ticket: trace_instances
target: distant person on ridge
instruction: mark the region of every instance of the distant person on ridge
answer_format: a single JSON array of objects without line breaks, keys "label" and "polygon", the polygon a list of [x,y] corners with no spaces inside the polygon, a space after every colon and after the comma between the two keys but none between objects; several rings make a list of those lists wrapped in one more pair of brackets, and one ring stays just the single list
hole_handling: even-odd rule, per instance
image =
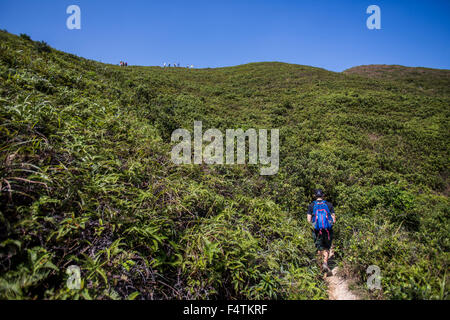
[{"label": "distant person on ridge", "polygon": [[324,200],[324,192],[320,189],[315,190],[315,196],[316,200],[309,205],[307,213],[307,221],[312,224],[314,228],[313,233],[313,237],[315,245],[318,251],[319,257],[323,258],[322,270],[329,274],[331,271],[328,265],[329,254],[333,238],[333,232],[332,228],[336,220],[334,209],[332,204]]}]

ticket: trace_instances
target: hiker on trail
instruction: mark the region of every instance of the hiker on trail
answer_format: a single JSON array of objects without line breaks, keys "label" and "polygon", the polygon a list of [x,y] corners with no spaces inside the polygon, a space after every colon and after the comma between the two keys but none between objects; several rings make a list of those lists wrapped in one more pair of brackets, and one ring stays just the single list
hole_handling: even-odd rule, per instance
[{"label": "hiker on trail", "polygon": [[333,232],[332,227],[336,220],[334,209],[332,204],[324,200],[324,192],[320,189],[315,190],[315,196],[316,200],[309,205],[307,213],[307,221],[312,224],[314,228],[313,233],[313,237],[319,256],[323,258],[322,270],[328,273],[332,272],[328,266],[328,260],[333,237]]}]

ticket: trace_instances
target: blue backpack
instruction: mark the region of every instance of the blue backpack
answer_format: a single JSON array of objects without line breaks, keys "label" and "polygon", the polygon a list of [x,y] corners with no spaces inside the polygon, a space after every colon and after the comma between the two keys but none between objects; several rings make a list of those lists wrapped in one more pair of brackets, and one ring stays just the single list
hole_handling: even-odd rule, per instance
[{"label": "blue backpack", "polygon": [[332,228],[333,224],[333,220],[329,211],[329,208],[325,200],[322,200],[318,201],[314,201],[313,212],[313,222],[316,230],[329,230]]}]

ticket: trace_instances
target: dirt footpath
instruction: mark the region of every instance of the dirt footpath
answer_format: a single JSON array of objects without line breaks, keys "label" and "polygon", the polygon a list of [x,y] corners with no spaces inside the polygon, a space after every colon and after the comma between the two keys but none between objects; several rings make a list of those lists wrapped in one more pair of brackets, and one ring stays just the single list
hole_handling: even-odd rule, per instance
[{"label": "dirt footpath", "polygon": [[[336,266],[333,267],[330,262],[330,266],[332,271],[332,276],[325,276],[325,280],[328,286],[328,294],[330,300],[360,300],[360,298],[349,290],[348,285],[348,280],[337,275],[338,273],[338,267]],[[330,260],[333,260],[333,252],[331,249],[330,256]]]}]

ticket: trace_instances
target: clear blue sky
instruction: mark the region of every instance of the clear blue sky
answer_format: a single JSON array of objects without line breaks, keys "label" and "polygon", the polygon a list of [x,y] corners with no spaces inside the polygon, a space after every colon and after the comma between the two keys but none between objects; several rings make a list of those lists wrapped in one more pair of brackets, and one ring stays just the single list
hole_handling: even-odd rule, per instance
[{"label": "clear blue sky", "polygon": [[[197,67],[213,67],[228,66],[261,61],[278,61],[315,66],[336,71],[363,64],[396,64],[450,69],[450,1],[426,0],[422,1],[408,0],[371,1],[325,0],[294,1],[282,0],[173,1],[133,0],[122,1],[112,0],[0,0],[0,28],[15,34],[27,33],[35,40],[44,40],[55,48],[87,58],[116,64],[122,59],[133,65],[161,65],[165,62],[179,62],[182,66],[193,64]],[[66,25],[66,9],[71,3],[81,7],[81,30],[67,30]],[[366,7],[376,3],[381,9],[381,30],[369,30],[366,26]]]}]

